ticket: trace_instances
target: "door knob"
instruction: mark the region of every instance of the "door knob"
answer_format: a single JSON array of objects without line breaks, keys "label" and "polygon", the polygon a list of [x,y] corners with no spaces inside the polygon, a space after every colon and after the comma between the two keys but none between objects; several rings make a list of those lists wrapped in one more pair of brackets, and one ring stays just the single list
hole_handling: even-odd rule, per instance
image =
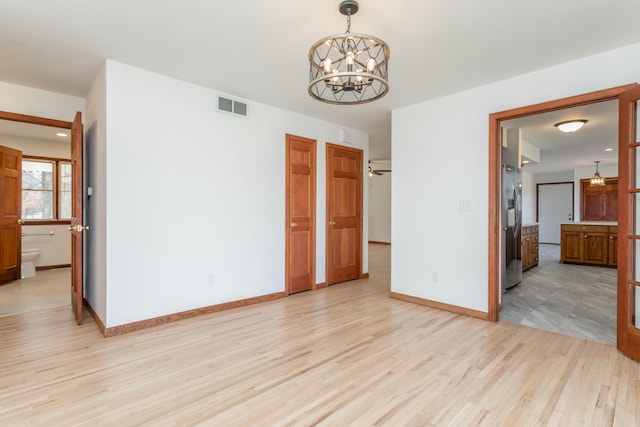
[{"label": "door knob", "polygon": [[330,221],[329,224],[333,226],[337,225],[336,224],[336,222],[334,221]]},{"label": "door knob", "polygon": [[294,228],[298,226],[298,225],[297,223],[292,221],[290,224],[292,228]]},{"label": "door knob", "polygon": [[21,225],[23,224],[23,220],[22,219],[18,219],[17,222],[17,224]]}]

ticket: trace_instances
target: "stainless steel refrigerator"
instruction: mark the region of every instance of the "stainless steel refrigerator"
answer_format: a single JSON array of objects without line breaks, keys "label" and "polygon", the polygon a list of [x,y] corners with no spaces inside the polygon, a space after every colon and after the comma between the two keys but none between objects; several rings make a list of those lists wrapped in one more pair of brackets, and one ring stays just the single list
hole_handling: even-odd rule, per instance
[{"label": "stainless steel refrigerator", "polygon": [[503,292],[521,282],[522,278],[521,241],[522,203],[522,194],[521,171],[517,164],[502,164],[502,230],[503,236],[502,241],[504,250],[503,277],[502,284]]}]

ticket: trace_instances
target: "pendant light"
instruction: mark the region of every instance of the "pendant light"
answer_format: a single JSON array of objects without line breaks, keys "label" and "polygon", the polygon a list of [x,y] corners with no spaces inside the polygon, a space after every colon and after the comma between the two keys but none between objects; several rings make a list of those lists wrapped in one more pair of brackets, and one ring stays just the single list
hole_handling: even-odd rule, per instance
[{"label": "pendant light", "polygon": [[351,17],[359,10],[358,2],[354,0],[345,0],[340,3],[339,8],[340,13],[347,16],[347,28],[345,33],[331,36],[321,39],[311,47],[308,57],[310,65],[308,93],[317,100],[331,104],[346,105],[362,104],[376,100],[386,95],[389,89],[388,80],[388,62],[390,54],[388,45],[379,38],[370,35],[350,33]]},{"label": "pendant light", "polygon": [[596,166],[596,170],[594,175],[590,180],[590,186],[595,187],[601,187],[606,185],[605,183],[605,179],[600,176],[598,169],[598,165],[601,161],[595,161]]}]

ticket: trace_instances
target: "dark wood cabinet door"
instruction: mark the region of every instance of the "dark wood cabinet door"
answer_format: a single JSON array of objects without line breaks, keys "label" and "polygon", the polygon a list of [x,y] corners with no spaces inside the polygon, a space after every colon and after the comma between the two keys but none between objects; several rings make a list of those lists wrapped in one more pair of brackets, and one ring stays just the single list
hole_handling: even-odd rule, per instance
[{"label": "dark wood cabinet door", "polygon": [[605,178],[606,185],[603,187],[591,187],[589,178],[581,180],[581,221],[618,221],[618,178]]},{"label": "dark wood cabinet door", "polygon": [[607,264],[608,254],[608,233],[596,233],[592,232],[584,234],[583,251],[583,262],[590,264],[600,264],[604,265]]},{"label": "dark wood cabinet door", "polygon": [[579,263],[583,262],[583,255],[582,257],[583,249],[583,232],[573,231],[563,231],[561,234],[561,262],[574,262]]}]

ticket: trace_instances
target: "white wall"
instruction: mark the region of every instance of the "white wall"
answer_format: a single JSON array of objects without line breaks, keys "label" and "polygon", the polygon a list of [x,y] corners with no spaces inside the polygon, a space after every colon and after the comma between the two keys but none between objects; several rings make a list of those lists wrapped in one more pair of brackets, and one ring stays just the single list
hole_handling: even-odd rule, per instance
[{"label": "white wall", "polygon": [[392,180],[391,173],[386,173],[382,175],[375,175],[372,177],[368,177],[369,197],[369,241],[382,242],[391,243],[391,182]]},{"label": "white wall", "polygon": [[569,182],[574,181],[574,172],[570,170],[566,171],[549,173],[538,174],[534,175],[536,184],[545,183]]},{"label": "white wall", "polygon": [[534,175],[523,169],[521,174],[522,178],[522,223],[526,225],[527,224],[536,223],[536,184]]},{"label": "white wall", "polygon": [[[106,121],[107,96],[106,91],[106,69],[104,65],[100,70],[87,96],[87,108],[84,145],[85,188],[92,187],[92,197],[85,196],[85,224],[90,226],[89,232],[84,234],[86,252],[84,273],[85,277],[85,297],[98,316],[104,323],[107,313],[107,242],[106,223],[107,201],[106,176],[107,172]],[[131,181],[134,186],[136,177],[132,176]]]},{"label": "white wall", "polygon": [[10,112],[54,119],[72,122],[77,111],[84,112],[84,98],[76,97],[13,84],[0,81],[0,110]]},{"label": "white wall", "polygon": [[[285,134],[290,133],[318,140],[316,283],[325,282],[325,143],[338,141],[339,126],[248,100],[250,117],[244,118],[216,111],[216,92],[194,85],[111,61],[106,62],[106,183],[99,185],[106,193],[106,319],[101,319],[109,327],[206,306],[284,291],[285,209]],[[364,159],[368,159],[368,135],[352,129],[352,146],[364,150]],[[368,271],[367,235],[363,232],[363,272]],[[368,207],[368,191],[364,188],[363,203]],[[364,230],[368,229],[367,208],[364,212]],[[209,276],[213,276],[214,286],[208,286]],[[362,174],[366,183],[366,167]]]},{"label": "white wall", "polygon": [[[392,117],[394,176],[392,187],[392,225],[394,236],[392,251],[392,291],[484,312],[488,309],[488,116],[492,113],[635,82],[640,79],[640,44],[600,54],[393,111]],[[471,212],[460,212],[460,200],[471,200]],[[421,167],[425,158],[436,159],[428,169]],[[437,272],[438,281],[433,281],[431,272]]]}]

